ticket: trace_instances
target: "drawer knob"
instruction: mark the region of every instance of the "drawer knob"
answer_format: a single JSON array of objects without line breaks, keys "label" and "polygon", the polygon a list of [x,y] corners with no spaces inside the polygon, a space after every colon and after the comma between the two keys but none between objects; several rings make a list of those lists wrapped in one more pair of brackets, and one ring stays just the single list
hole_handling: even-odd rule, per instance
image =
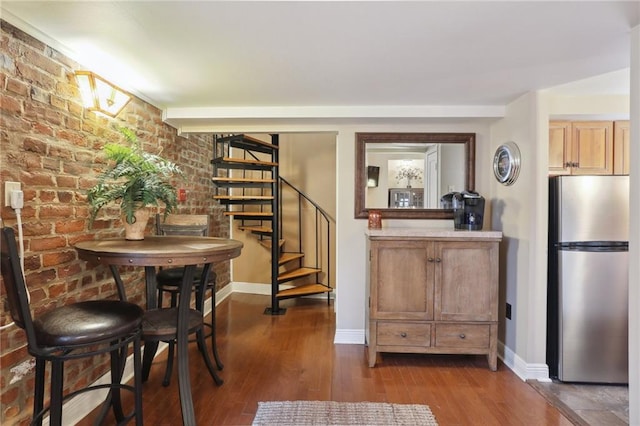
[{"label": "drawer knob", "polygon": [[436,258],[435,260],[438,264],[439,262],[440,264],[441,260],[440,258]]},{"label": "drawer knob", "polygon": [[434,259],[430,257],[428,258],[428,262],[434,262]]},{"label": "drawer knob", "polygon": [[462,339],[465,339],[466,338],[465,334],[462,333],[458,336]]},{"label": "drawer knob", "polygon": [[401,332],[400,335],[402,338],[406,338],[407,336],[406,332]]}]

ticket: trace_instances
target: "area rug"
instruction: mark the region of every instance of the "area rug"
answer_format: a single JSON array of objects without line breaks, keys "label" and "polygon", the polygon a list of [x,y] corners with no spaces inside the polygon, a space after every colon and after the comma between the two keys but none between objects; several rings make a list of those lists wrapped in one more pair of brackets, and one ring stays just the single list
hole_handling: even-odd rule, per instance
[{"label": "area rug", "polygon": [[273,401],[271,402],[259,402],[257,412],[253,422],[253,426],[272,425],[355,425],[361,426],[378,425],[405,425],[438,426],[435,418],[427,405],[409,404],[399,404],[364,402],[302,401]]}]

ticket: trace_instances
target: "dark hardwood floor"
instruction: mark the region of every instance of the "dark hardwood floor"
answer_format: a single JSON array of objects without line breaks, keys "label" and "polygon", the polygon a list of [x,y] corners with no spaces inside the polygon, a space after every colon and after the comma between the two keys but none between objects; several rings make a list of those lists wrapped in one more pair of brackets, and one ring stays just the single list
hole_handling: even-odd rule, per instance
[{"label": "dark hardwood floor", "polygon": [[[312,400],[361,401],[428,404],[440,425],[569,425],[573,424],[535,390],[500,363],[497,373],[489,371],[485,356],[466,356],[383,354],[375,368],[367,367],[365,346],[361,345],[334,345],[335,317],[333,305],[328,306],[325,299],[288,300],[281,305],[288,308],[284,316],[269,316],[262,313],[269,304],[269,297],[234,293],[217,307],[219,352],[226,367],[219,373],[226,383],[216,386],[207,371],[195,345],[191,344],[190,361],[194,404],[198,425],[250,425],[255,415],[259,401],[282,400]],[[170,387],[161,386],[166,360],[166,351],[154,363],[150,379],[144,385],[144,424],[149,425],[181,425],[181,415],[175,371]],[[86,425],[92,423],[89,415]]]}]

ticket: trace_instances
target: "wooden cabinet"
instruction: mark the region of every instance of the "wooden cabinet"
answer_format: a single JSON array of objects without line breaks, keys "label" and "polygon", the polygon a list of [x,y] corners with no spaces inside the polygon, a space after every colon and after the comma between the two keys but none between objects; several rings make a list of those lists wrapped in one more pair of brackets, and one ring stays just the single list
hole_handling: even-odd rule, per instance
[{"label": "wooden cabinet", "polygon": [[424,188],[390,188],[389,193],[388,208],[424,208]]},{"label": "wooden cabinet", "polygon": [[564,175],[571,174],[571,165],[573,161],[571,155],[571,122],[563,121],[549,122],[549,174],[556,175]]},{"label": "wooden cabinet", "polygon": [[553,175],[567,174],[578,175],[606,175],[613,174],[614,156],[613,121],[554,121],[549,123],[549,173]]},{"label": "wooden cabinet", "polygon": [[624,175],[629,174],[629,162],[630,132],[630,121],[616,121],[614,124],[614,174],[619,175]]},{"label": "wooden cabinet", "polygon": [[368,246],[370,257],[368,281],[367,337],[369,366],[374,367],[379,352],[439,353],[448,354],[486,354],[491,371],[497,369],[498,285],[498,248],[502,233],[490,231],[429,231],[413,230],[407,233],[412,236],[393,236],[394,230],[369,230]]}]

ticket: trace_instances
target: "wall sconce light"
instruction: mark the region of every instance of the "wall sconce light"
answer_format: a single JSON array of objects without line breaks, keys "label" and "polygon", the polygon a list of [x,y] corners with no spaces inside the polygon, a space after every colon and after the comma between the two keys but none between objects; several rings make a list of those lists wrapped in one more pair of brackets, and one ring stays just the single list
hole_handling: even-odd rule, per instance
[{"label": "wall sconce light", "polygon": [[111,117],[115,117],[131,99],[131,95],[122,90],[103,79],[92,72],[86,71],[76,71],[75,75],[79,88],[84,107],[92,111],[100,112]]},{"label": "wall sconce light", "polygon": [[378,186],[379,176],[380,167],[378,166],[367,166],[367,187],[376,187]]}]

